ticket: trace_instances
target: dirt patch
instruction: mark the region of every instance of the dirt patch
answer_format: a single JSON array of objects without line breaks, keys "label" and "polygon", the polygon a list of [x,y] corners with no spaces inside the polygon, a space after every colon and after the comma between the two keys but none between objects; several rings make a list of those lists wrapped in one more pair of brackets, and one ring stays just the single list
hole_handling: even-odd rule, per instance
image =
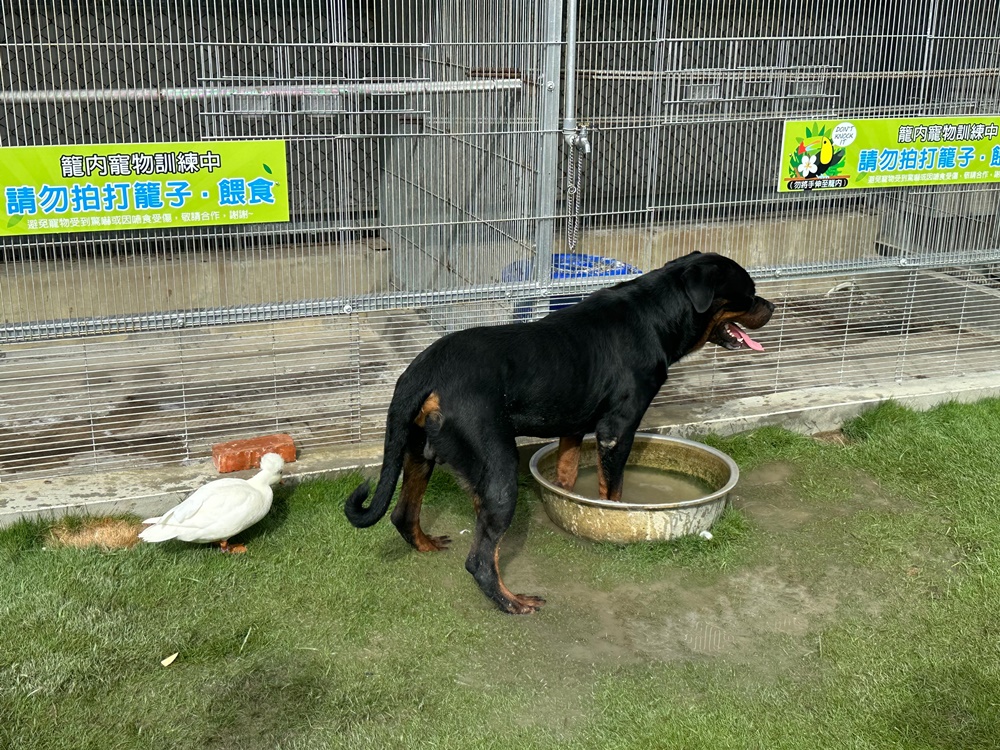
[{"label": "dirt patch", "polygon": [[697,572],[669,572],[662,581],[641,585],[628,583],[604,592],[581,583],[559,586],[549,600],[561,609],[558,626],[551,634],[561,657],[578,666],[591,665],[598,668],[711,658],[758,665],[764,673],[776,665],[796,659],[816,649],[810,636],[843,613],[878,612],[881,585],[859,572],[832,567],[798,581],[784,566],[768,566],[707,578]]},{"label": "dirt patch", "polygon": [[140,522],[117,519],[102,518],[85,520],[73,519],[66,519],[53,526],[48,535],[47,542],[49,546],[57,547],[88,548],[98,548],[104,550],[126,549],[135,546],[139,540],[137,535],[144,528]]},{"label": "dirt patch", "polygon": [[888,492],[869,476],[859,473],[837,476],[836,480],[850,488],[850,495],[831,501],[805,500],[795,486],[795,467],[785,463],[772,463],[760,467],[746,474],[734,492],[732,498],[733,507],[742,512],[745,516],[768,532],[784,532],[797,530],[811,523],[826,520],[841,520],[863,511],[905,512],[906,502]]},{"label": "dirt patch", "polygon": [[768,532],[783,532],[797,529],[817,519],[818,515],[829,515],[833,509],[813,506],[802,501],[793,490],[792,482],[794,466],[783,463],[773,463],[758,468],[744,476],[732,496],[732,506]]},{"label": "dirt patch", "polygon": [[807,583],[795,583],[786,579],[779,568],[769,567],[722,578],[714,585],[697,590],[697,601],[690,601],[690,592],[678,592],[677,603],[683,605],[661,618],[633,624],[633,641],[636,649],[651,658],[668,660],[707,656],[737,655],[741,661],[772,660],[777,657],[771,641],[778,637],[783,641],[782,656],[805,655],[811,648],[805,637],[813,627],[836,611],[840,603],[838,581],[824,578]]},{"label": "dirt patch", "polygon": [[[646,583],[621,581],[611,586],[564,568],[560,560],[544,561],[535,558],[531,541],[505,560],[504,574],[515,588],[544,596],[550,601],[539,617],[545,626],[529,626],[565,667],[558,674],[546,674],[548,680],[590,668],[603,669],[713,658],[746,666],[757,677],[800,669],[803,656],[817,652],[819,635],[830,625],[846,617],[877,616],[894,584],[884,573],[857,564],[861,542],[852,535],[851,516],[867,511],[900,512],[906,504],[863,474],[839,477],[842,491],[833,499],[802,494],[798,467],[787,463],[772,463],[743,475],[732,503],[752,524],[762,553],[752,564],[729,571],[678,567],[665,561],[660,576]],[[536,532],[559,533],[536,504],[530,526]],[[901,575],[919,575],[915,570]]]}]

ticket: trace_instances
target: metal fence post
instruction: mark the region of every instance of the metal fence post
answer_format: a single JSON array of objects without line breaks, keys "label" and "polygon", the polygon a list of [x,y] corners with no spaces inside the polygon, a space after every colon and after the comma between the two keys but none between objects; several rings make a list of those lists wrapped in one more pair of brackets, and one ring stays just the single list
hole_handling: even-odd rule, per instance
[{"label": "metal fence post", "polygon": [[551,271],[551,261],[555,237],[555,220],[558,173],[559,142],[561,133],[559,117],[563,12],[563,0],[549,0],[547,4],[540,83],[541,91],[539,117],[538,174],[536,188],[536,242],[534,264],[534,278],[544,290],[548,288]]}]

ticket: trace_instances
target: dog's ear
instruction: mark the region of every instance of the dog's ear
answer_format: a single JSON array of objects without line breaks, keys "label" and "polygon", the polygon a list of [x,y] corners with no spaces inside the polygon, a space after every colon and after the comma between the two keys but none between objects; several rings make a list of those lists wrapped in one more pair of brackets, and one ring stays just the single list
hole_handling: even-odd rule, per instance
[{"label": "dog's ear", "polygon": [[682,273],[682,281],[685,292],[695,309],[699,313],[703,313],[708,310],[714,299],[719,270],[715,265],[699,264],[689,265]]}]

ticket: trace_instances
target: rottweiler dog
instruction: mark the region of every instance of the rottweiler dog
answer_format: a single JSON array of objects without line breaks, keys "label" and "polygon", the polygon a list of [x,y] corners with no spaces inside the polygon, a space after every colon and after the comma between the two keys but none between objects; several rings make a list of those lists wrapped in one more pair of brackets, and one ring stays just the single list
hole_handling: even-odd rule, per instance
[{"label": "rottweiler dog", "polygon": [[557,478],[564,487],[572,488],[576,480],[581,441],[586,433],[596,432],[600,497],[620,501],[624,468],[641,418],[665,381],[670,365],[709,342],[730,350],[763,348],[743,330],[760,328],[770,320],[775,305],[756,295],[754,281],[742,266],[719,254],[694,252],[639,277],[596,292],[576,304],[551,313],[536,322],[472,328],[448,334],[420,353],[398,379],[388,412],[381,472],[370,507],[364,507],[370,483],[362,483],[349,497],[344,508],[349,521],[358,528],[374,524],[387,512],[401,471],[402,488],[391,518],[402,537],[419,551],[443,550],[451,542],[447,537],[426,535],[418,522],[422,501],[434,465],[448,464],[471,492],[477,517],[474,539],[465,565],[485,594],[507,613],[534,613],[545,601],[539,597],[514,594],[502,582],[498,566],[499,543],[512,521],[518,490],[518,435],[559,439]]}]

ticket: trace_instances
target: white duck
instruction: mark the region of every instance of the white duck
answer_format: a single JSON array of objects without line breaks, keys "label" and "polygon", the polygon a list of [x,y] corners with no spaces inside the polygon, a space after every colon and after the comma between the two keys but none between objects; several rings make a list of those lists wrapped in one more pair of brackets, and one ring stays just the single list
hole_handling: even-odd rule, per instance
[{"label": "white duck", "polygon": [[261,471],[250,479],[224,478],[209,482],[161,516],[146,519],[143,523],[150,525],[137,535],[146,542],[160,542],[173,539],[200,543],[219,542],[223,552],[246,552],[244,545],[229,546],[228,539],[258,522],[269,512],[273,498],[272,486],[280,481],[284,460],[277,453],[268,453],[260,458]]}]

